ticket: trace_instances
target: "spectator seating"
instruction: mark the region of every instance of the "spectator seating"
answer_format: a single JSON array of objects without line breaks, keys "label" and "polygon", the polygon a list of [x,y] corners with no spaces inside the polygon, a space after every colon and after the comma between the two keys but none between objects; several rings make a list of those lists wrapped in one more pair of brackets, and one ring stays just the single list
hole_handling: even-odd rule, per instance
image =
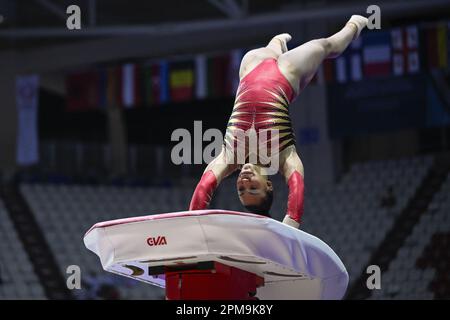
[{"label": "spectator seating", "polygon": [[415,225],[413,232],[407,239],[405,244],[399,251],[396,257],[391,263],[388,270],[382,277],[382,290],[375,290],[372,299],[424,299],[443,298],[450,299],[448,270],[450,270],[449,244],[450,234],[450,175],[449,173],[439,192],[435,194],[426,212],[421,217],[419,223]]},{"label": "spectator seating", "polygon": [[[306,185],[305,212],[301,228],[307,232],[317,236],[329,244],[341,258],[349,271],[351,284],[365,270],[372,252],[381,242],[399,214],[412,198],[432,165],[432,156],[362,163],[354,164],[337,184],[322,186]],[[127,299],[164,299],[164,292],[160,289],[105,273],[102,269],[97,257],[85,249],[82,240],[85,231],[96,222],[100,221],[151,214],[187,210],[195,181],[189,187],[161,188],[127,187],[51,184],[22,184],[21,190],[35,215],[54,253],[63,274],[69,265],[79,265],[82,271],[89,279],[96,278],[117,285],[120,289],[120,297]],[[217,191],[211,206],[213,208],[244,211],[236,196],[235,178],[231,177],[224,181]],[[282,219],[286,210],[287,188],[282,178],[278,176],[272,178],[275,188],[275,198],[272,210],[273,217],[278,220]],[[431,298],[430,293],[425,288],[432,274],[431,269],[417,270],[418,279],[423,280],[420,284],[425,290],[417,294],[424,298]],[[390,207],[383,207],[381,199],[388,187],[392,189],[396,199],[395,204]],[[77,293],[79,298],[94,297],[86,289]]]},{"label": "spectator seating", "polygon": [[2,201],[0,199],[0,300],[5,299],[46,299],[44,291],[33,269],[32,265],[24,248],[17,234],[7,211]]}]

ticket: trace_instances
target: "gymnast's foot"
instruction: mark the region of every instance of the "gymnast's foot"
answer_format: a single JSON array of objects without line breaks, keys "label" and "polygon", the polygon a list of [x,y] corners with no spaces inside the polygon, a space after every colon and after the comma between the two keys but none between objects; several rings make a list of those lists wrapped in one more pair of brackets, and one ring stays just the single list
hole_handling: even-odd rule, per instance
[{"label": "gymnast's foot", "polygon": [[283,34],[276,35],[273,39],[275,39],[279,40],[281,45],[282,53],[284,53],[288,51],[287,44],[292,38],[292,36],[291,35],[287,33],[283,33]]},{"label": "gymnast's foot", "polygon": [[356,26],[357,30],[357,32],[354,37],[353,40],[356,40],[359,36],[363,28],[367,26],[368,22],[368,20],[367,18],[360,15],[352,15],[347,24],[352,24]]}]

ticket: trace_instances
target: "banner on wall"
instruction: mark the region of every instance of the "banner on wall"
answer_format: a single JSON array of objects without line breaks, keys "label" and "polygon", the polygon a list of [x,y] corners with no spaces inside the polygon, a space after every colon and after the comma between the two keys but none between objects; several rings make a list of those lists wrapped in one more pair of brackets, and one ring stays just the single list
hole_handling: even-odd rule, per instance
[{"label": "banner on wall", "polygon": [[422,75],[410,75],[405,77],[372,79],[350,84],[338,84],[330,85],[327,92],[328,100],[328,121],[330,137],[336,138],[358,134],[379,133],[397,129],[416,128],[425,126],[427,100],[426,95],[426,78]]},{"label": "banner on wall", "polygon": [[39,96],[39,77],[36,75],[28,75],[24,76],[18,76],[16,79],[16,102],[18,114],[18,125],[17,148],[16,160],[18,165],[31,165],[37,163],[39,160],[38,147],[38,131],[37,120]]},{"label": "banner on wall", "polygon": [[[105,67],[97,67],[91,70],[69,74],[66,81],[67,87],[67,111],[82,111],[116,105],[124,108],[147,107],[159,106],[164,104],[191,101],[203,99],[214,99],[234,96],[238,85],[240,64],[244,54],[254,48],[237,48],[232,50],[211,54],[200,54],[188,58],[184,56],[182,64],[178,59],[128,63]],[[359,38],[351,43],[343,53],[335,59],[327,59],[321,65],[310,83],[319,85],[356,83],[373,79],[395,78],[428,73],[436,69],[448,70],[450,58],[450,22],[437,22],[425,25],[411,25],[368,32],[363,32]],[[293,47],[301,43],[295,43]]]}]

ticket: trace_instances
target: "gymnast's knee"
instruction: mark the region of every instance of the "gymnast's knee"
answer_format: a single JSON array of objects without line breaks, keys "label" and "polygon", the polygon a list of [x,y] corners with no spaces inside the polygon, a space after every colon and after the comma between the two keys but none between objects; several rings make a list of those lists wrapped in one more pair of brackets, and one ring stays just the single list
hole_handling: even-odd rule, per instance
[{"label": "gymnast's knee", "polygon": [[333,49],[333,45],[329,38],[321,38],[310,41],[317,46],[317,50],[321,51],[319,53],[323,54],[325,56],[329,55],[332,51]]}]

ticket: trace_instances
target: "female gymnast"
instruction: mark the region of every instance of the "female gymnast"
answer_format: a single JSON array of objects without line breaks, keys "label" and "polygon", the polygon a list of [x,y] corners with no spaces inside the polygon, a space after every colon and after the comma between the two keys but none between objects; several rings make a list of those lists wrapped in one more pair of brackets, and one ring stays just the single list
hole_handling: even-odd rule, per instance
[{"label": "female gymnast", "polygon": [[245,145],[237,132],[253,130],[258,137],[264,130],[277,130],[278,150],[270,149],[270,158],[278,156],[278,171],[285,177],[289,190],[287,212],[283,222],[298,229],[303,212],[304,190],[304,168],[296,150],[294,136],[288,109],[290,103],[295,99],[311,80],[324,59],[334,58],[340,55],[352,41],[358,38],[363,28],[367,26],[368,18],[354,14],[341,30],[328,38],[315,39],[290,50],[287,49],[287,43],[292,37],[286,33],[277,35],[271,39],[268,46],[248,51],[242,59],[239,72],[240,81],[232,113],[228,123],[222,151],[206,168],[193,194],[190,205],[190,210],[201,210],[208,207],[214,191],[223,179],[236,170],[240,170],[236,185],[239,199],[247,210],[254,213],[268,216],[273,198],[273,186],[268,177],[266,166],[259,162],[247,163],[252,150],[247,147],[243,150],[246,164],[236,162],[236,146]]}]

